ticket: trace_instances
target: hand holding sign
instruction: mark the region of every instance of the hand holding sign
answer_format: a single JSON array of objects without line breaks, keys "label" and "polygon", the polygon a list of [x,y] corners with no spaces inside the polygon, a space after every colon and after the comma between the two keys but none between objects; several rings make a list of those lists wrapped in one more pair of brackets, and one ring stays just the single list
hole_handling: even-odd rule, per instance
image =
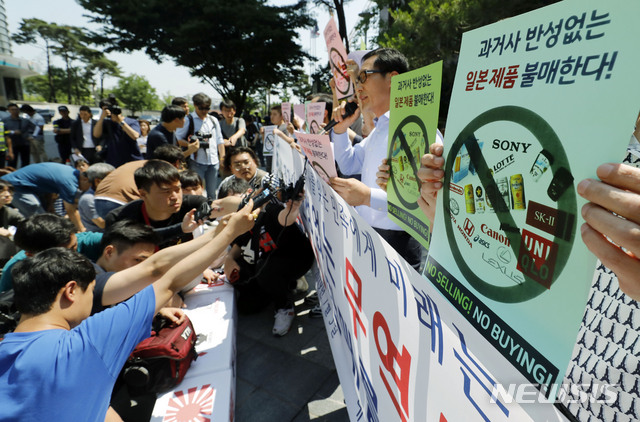
[{"label": "hand holding sign", "polygon": [[441,144],[432,144],[430,147],[430,153],[424,155],[421,159],[421,166],[418,172],[418,177],[421,181],[421,185],[420,196],[417,201],[418,205],[430,222],[433,223],[435,216],[437,193],[442,187],[442,179],[444,176],[444,158],[442,158],[443,148]]},{"label": "hand holding sign", "polygon": [[586,222],[581,228],[582,237],[588,249],[598,257],[605,266],[614,271],[619,280],[620,288],[628,295],[636,300],[640,300],[640,260],[636,257],[640,256],[640,218],[637,211],[640,207],[640,169],[622,164],[604,164],[597,168],[597,175],[602,181],[589,179],[583,180],[577,187],[578,193],[590,202],[583,206],[582,214]]}]

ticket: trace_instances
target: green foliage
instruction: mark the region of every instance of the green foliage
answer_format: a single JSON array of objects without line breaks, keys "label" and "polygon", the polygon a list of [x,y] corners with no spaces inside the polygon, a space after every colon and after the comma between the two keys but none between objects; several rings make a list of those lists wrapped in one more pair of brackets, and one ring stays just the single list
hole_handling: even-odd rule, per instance
[{"label": "green foliage", "polygon": [[[86,73],[86,69],[78,68],[73,68],[71,82],[74,89],[74,102],[68,102],[71,104],[93,104],[92,93],[91,78]],[[50,93],[50,87],[47,75],[39,75],[30,77],[24,79],[23,84],[24,93],[31,98],[38,98],[39,101],[48,101]],[[62,98],[67,91],[68,87],[67,73],[64,69],[52,66],[51,71],[54,92],[55,98]]]},{"label": "green foliage", "polygon": [[310,22],[305,13],[304,0],[297,4],[282,7],[270,5],[264,0],[242,0],[234,2],[219,0],[192,0],[187,3],[162,0],[147,0],[135,2],[112,2],[100,0],[78,0],[79,4],[92,13],[91,20],[103,25],[100,32],[93,34],[92,38],[96,43],[106,46],[108,50],[128,51],[141,50],[159,63],[168,57],[174,60],[176,64],[187,67],[192,75],[211,85],[221,96],[232,99],[241,111],[248,95],[260,88],[274,85],[293,74],[303,72],[300,68],[306,55],[297,43],[296,28],[308,26]]},{"label": "green foliage", "polygon": [[158,97],[155,90],[144,76],[133,74],[126,77],[122,77],[118,82],[116,88],[113,89],[113,92],[123,108],[128,108],[133,116],[137,111],[141,111],[147,109],[154,109],[159,101]]},{"label": "green foliage", "polygon": [[407,56],[412,68],[418,68],[443,59],[443,80],[440,116],[441,128],[446,119],[458,58],[462,34],[470,30],[513,16],[521,14],[558,1],[559,0],[512,0],[507,2],[495,0],[412,0],[400,6],[393,7],[399,2],[390,0],[375,0],[379,7],[390,6],[391,24],[385,29],[381,28],[378,41],[381,46],[396,48]]},{"label": "green foliage", "polygon": [[[92,80],[96,73],[101,74],[101,82],[106,68],[112,73],[119,74],[119,70],[116,63],[107,59],[102,52],[89,47],[90,42],[83,28],[49,23],[39,19],[31,19],[23,19],[18,30],[12,37],[13,41],[19,44],[31,44],[41,46],[45,51],[47,59],[46,92],[41,81],[34,79],[29,89],[37,90],[37,95],[41,95],[49,101],[57,102],[65,93],[69,104],[93,103],[90,97]],[[60,75],[59,69],[51,65],[51,54],[61,57],[65,64],[64,75]]]}]

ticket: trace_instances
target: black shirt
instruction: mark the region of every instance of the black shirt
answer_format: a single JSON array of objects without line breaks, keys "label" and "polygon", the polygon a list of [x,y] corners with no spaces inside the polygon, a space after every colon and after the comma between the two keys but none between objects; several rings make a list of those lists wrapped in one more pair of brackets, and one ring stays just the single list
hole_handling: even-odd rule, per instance
[{"label": "black shirt", "polygon": [[[160,249],[193,239],[192,234],[182,232],[181,224],[184,217],[191,210],[198,207],[207,200],[205,197],[197,195],[184,195],[181,207],[179,211],[173,214],[167,220],[157,221],[149,219],[149,224],[160,238],[159,247]],[[105,224],[107,228],[117,221],[126,220],[130,220],[144,224],[148,223],[142,211],[143,200],[136,200],[111,211],[105,218]]]},{"label": "black shirt", "polygon": [[[55,134],[55,142],[62,145],[71,146],[71,137],[70,133],[68,134]],[[53,122],[54,128],[56,125],[58,129],[71,129],[72,119],[68,118],[67,119],[61,118]]]},{"label": "black shirt", "polygon": [[162,124],[158,124],[154,129],[149,132],[147,139],[147,157],[153,158],[153,154],[155,149],[160,146],[166,144],[176,144],[175,133],[167,130]]}]

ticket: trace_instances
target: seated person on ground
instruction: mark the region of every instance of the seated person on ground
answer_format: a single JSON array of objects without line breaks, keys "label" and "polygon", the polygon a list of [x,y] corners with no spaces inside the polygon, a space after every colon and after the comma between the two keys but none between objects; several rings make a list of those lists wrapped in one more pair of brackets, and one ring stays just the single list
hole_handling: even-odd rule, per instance
[{"label": "seated person on ground", "polygon": [[186,170],[180,173],[180,179],[183,195],[198,195],[203,196],[204,191],[204,187],[202,179],[198,173],[192,170]]},{"label": "seated person on ground", "polygon": [[87,232],[76,233],[76,228],[70,220],[51,214],[39,214],[30,217],[18,224],[14,238],[14,242],[19,248],[23,249],[11,258],[4,267],[0,279],[0,292],[13,288],[12,267],[18,262],[41,251],[55,247],[62,247],[77,251],[88,258],[94,260],[100,256],[100,243],[103,233]]},{"label": "seated person on ground", "polygon": [[123,365],[136,345],[150,335],[152,319],[161,307],[179,290],[191,280],[234,238],[253,226],[253,217],[250,213],[251,204],[230,218],[224,231],[218,236],[190,254],[189,258],[174,265],[152,285],[139,292],[124,303],[90,316],[95,282],[95,270],[90,261],[75,252],[62,248],[51,249],[26,259],[15,268],[15,301],[22,318],[15,332],[6,335],[0,346],[0,420],[104,421],[115,380]]}]

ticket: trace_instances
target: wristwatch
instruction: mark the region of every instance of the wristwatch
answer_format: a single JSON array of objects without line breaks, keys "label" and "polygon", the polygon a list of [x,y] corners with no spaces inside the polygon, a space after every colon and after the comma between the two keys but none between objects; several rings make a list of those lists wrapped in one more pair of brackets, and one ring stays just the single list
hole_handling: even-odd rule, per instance
[{"label": "wristwatch", "polygon": [[125,123],[124,119],[123,121],[122,121],[119,123],[120,127],[123,127]]}]

